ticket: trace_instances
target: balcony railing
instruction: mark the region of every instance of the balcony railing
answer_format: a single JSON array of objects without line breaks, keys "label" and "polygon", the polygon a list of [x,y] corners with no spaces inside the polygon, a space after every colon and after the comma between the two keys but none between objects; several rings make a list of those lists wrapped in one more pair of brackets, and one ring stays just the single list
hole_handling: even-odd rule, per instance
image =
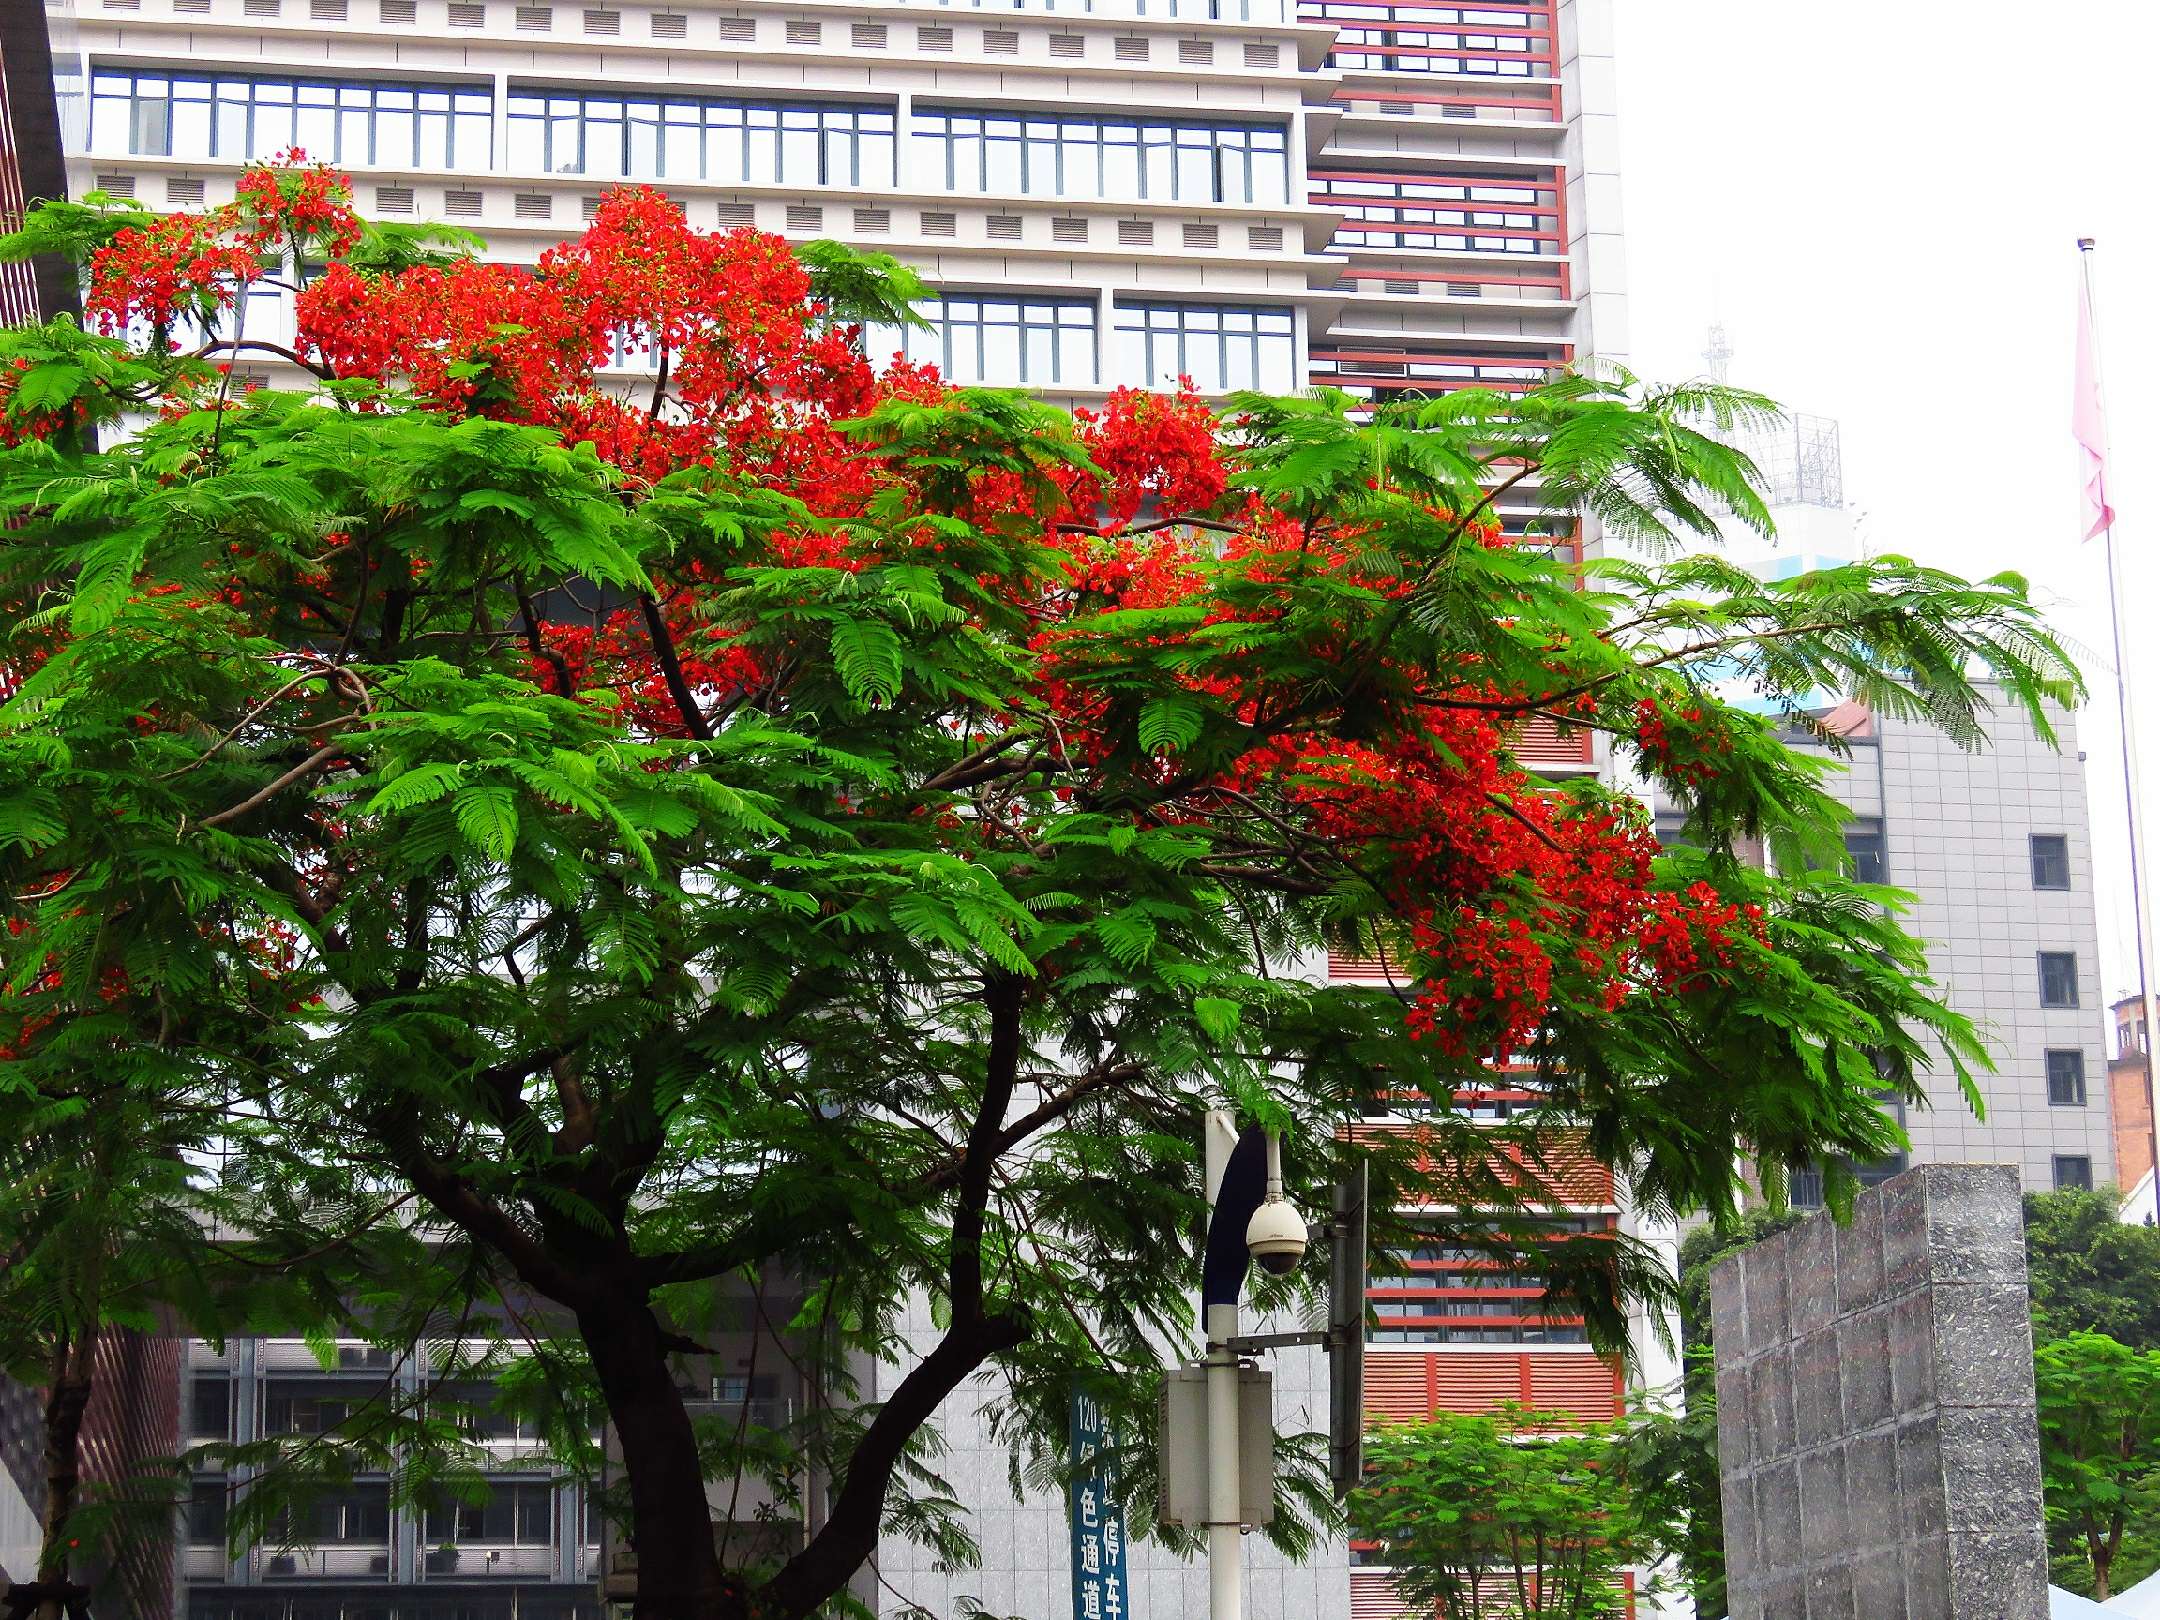
[{"label": "balcony railing", "polygon": [[1317,385],[1332,385],[1368,397],[1441,394],[1468,387],[1483,387],[1510,393],[1524,392],[1544,382],[1552,370],[1566,362],[1563,354],[1544,359],[1372,349],[1315,348],[1310,357],[1312,380]]},{"label": "balcony railing", "polygon": [[[1471,6],[1432,3],[1428,0],[1299,0],[1300,21],[1337,28],[1339,36],[1328,63],[1348,74],[1431,81],[1431,89],[1399,96],[1392,90],[1376,99],[1404,104],[1400,110],[1432,116],[1493,117],[1557,122],[1562,115],[1554,0],[1501,0],[1498,4]],[[1375,87],[1354,80],[1338,93],[1338,101],[1352,104],[1375,99]],[[1357,107],[1362,111],[1397,109]]]},{"label": "balcony railing", "polygon": [[1558,169],[1541,169],[1522,175],[1388,172],[1380,170],[1328,168],[1310,174],[1310,202],[1343,214],[1334,246],[1463,253],[1497,253],[1530,257],[1562,257],[1567,248],[1563,179]]}]

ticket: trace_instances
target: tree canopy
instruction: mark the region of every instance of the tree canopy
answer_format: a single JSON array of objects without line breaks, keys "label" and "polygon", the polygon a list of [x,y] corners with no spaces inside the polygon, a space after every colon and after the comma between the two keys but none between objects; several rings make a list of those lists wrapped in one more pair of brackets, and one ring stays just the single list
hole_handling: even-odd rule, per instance
[{"label": "tree canopy", "polygon": [[2160,1229],[2122,1221],[2116,1194],[2105,1188],[2097,1191],[2066,1190],[2025,1196],[2024,1229],[2033,1300],[2035,1342],[2064,1338],[2079,1332],[2101,1333],[2136,1351],[2160,1349]]},{"label": "tree canopy", "polygon": [[1374,1544],[1406,1603],[1447,1620],[1477,1620],[1499,1611],[1528,1620],[1600,1620],[1629,1613],[1629,1573],[1659,1561],[1679,1527],[1634,1490],[1625,1425],[1579,1424],[1570,1415],[1506,1408],[1490,1416],[1440,1415],[1422,1424],[1381,1427],[1369,1437],[1367,1486],[1353,1499],[1351,1535]]},{"label": "tree canopy", "polygon": [[[1054,1475],[1075,1380],[1104,1402],[1141,1493],[1157,1363],[1190,1329],[1202,1109],[1221,1104],[1285,1131],[1292,1195],[1313,1208],[1351,1160],[1370,1161],[1376,1209],[1478,1210],[1475,1242],[1554,1202],[1570,1154],[1611,1166],[1650,1213],[1731,1215],[1743,1172],[1880,1158],[1900,1136],[1877,1099],[1965,1085],[1984,1052],[1877,891],[1841,877],[1830,768],[1779,741],[1805,694],[1828,685],[1979,742],[1994,691],[2045,721],[2077,677],[2012,575],[1973,584],[1894,556],[1771,582],[1684,548],[1728,514],[1767,521],[1749,466],[1716,435],[1767,403],[1710,384],[1657,389],[1615,372],[1397,403],[1119,392],[1075,415],[867,355],[864,323],[906,321],[924,290],[892,261],[745,232],[699,233],[658,192],[611,190],[585,234],[523,267],[484,262],[455,234],[360,221],[341,177],[298,160],[254,173],[225,208],[158,217],[109,198],[42,208],[8,251],[72,254],[88,274],[87,318],[7,332],[0,361],[0,837],[8,1095],[43,1108],[148,1064],[185,1064],[189,1106],[240,1121],[220,1185],[249,1197],[244,1261],[389,1344],[449,1334],[525,1344],[571,1444],[595,1401],[620,1437],[642,1615],[804,1616],[837,1594],[888,1530],[969,1556],[926,1426],[941,1402],[988,1379],[1019,1478]],[[673,1377],[726,1288],[771,1306],[819,1401],[767,1425],[698,1415]],[[704,1487],[742,1469],[800,1508],[810,1475],[835,1482],[815,1531],[771,1561],[722,1569]],[[1514,750],[1526,723],[1585,731],[1690,811],[1690,845],[1660,852],[1638,797],[1601,779],[1540,777]],[[1597,1238],[1540,1249],[1540,1269],[1607,1343],[1654,1270],[1622,1241]],[[1542,1102],[1495,1129],[1447,1109],[1459,1088],[1500,1065],[1533,1079]],[[1295,1550],[1328,1512],[1318,1457],[1292,1447],[1274,1534]],[[1329,946],[1385,959],[1393,984],[1326,984],[1302,969]],[[903,1311],[927,1297],[938,1329],[868,1399],[859,1371],[900,1357]],[[1559,543],[1580,510],[1645,560],[1576,561]],[[1418,1093],[1442,1105],[1405,1133],[1350,1127]],[[247,331],[261,293],[293,307],[291,343]],[[231,360],[269,351],[293,386],[242,388]],[[1737,676],[1782,716],[1719,702]]]}]

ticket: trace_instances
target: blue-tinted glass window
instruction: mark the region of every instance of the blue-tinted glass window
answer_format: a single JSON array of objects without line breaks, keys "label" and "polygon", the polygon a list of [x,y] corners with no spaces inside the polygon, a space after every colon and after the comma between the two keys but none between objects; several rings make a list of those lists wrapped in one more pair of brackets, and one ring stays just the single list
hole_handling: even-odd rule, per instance
[{"label": "blue-tinted glass window", "polygon": [[2056,1106],[2086,1106],[2087,1092],[2084,1054],[2081,1049],[2051,1049],[2046,1052],[2048,1102]]},{"label": "blue-tinted glass window", "polygon": [[491,167],[492,92],[480,86],[442,86],[259,76],[155,73],[101,68],[92,73],[90,148],[94,154],[250,161],[294,147],[331,164],[481,172]]},{"label": "blue-tinted glass window", "polygon": [[1287,132],[1279,125],[1035,116],[928,108],[914,113],[912,158],[915,182],[928,189],[1119,201],[1166,200],[1276,205],[1287,201]]},{"label": "blue-tinted glass window", "polygon": [[1160,388],[1174,387],[1180,377],[1189,377],[1199,390],[1210,393],[1246,389],[1283,393],[1296,386],[1292,311],[1279,306],[1218,306],[1153,303],[1120,305],[1117,311],[1119,342],[1117,382]]},{"label": "blue-tinted glass window", "polygon": [[921,309],[931,329],[874,328],[868,336],[870,358],[880,363],[899,352],[913,362],[934,364],[947,380],[962,385],[1094,386],[1098,381],[1096,307],[1092,300],[996,298],[954,293]]},{"label": "blue-tinted glass window", "polygon": [[627,98],[563,92],[520,92],[507,98],[507,160],[512,170],[610,179],[888,186],[894,184],[895,116],[891,108],[840,104],[794,104],[710,98]]}]

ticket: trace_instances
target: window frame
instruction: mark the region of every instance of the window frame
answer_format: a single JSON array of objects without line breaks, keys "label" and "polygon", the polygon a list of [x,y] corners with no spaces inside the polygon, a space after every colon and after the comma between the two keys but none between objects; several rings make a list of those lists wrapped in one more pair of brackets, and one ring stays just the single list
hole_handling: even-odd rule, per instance
[{"label": "window frame", "polygon": [[[2048,1104],[2052,1107],[2086,1107],[2090,1105],[2084,1052],[2082,1048],[2047,1048],[2044,1054],[2045,1078]],[[2058,1075],[2057,1059],[2074,1059],[2075,1073]],[[2058,1079],[2065,1079],[2073,1083],[2061,1088],[2065,1093],[2074,1090],[2074,1095],[2058,1095]]]},{"label": "window frame", "polygon": [[[2068,834],[2052,833],[2028,833],[2029,873],[2033,890],[2048,892],[2069,892],[2072,887],[2069,841]],[[2060,882],[2043,881],[2044,869],[2041,845],[2045,841],[2052,844],[2051,856],[2059,857]],[[2045,870],[2055,870],[2051,864]]]},{"label": "window frame", "polygon": [[[2092,1191],[2093,1186],[2092,1159],[2090,1155],[2072,1155],[2056,1154],[2051,1157],[2051,1169],[2054,1190]],[[2066,1179],[2065,1166],[2081,1166]]]},{"label": "window frame", "polygon": [[[788,184],[860,189],[889,188],[897,184],[898,114],[895,103],[779,97],[605,93],[531,84],[514,86],[505,97],[503,121],[505,159],[509,170],[606,181],[690,181],[715,184]],[[558,159],[559,140],[571,149]]]},{"label": "window frame", "polygon": [[[1113,319],[1118,351],[1118,380],[1150,388],[1175,387],[1179,377],[1190,377],[1202,394],[1245,389],[1286,393],[1295,387],[1296,330],[1294,309],[1289,305],[1212,303],[1151,299],[1117,302]],[[1249,350],[1249,368],[1242,376],[1232,371],[1235,349]],[[1208,358],[1203,351],[1211,342],[1215,348],[1211,370],[1194,362]],[[1158,351],[1166,346],[1174,352],[1174,364]],[[1249,330],[1237,330],[1240,322],[1250,322]]]},{"label": "window frame", "polygon": [[[2041,950],[2036,953],[2040,1006],[2046,1010],[2078,1010],[2081,1006],[2080,970],[2076,951]],[[2069,962],[2068,1000],[2051,999],[2050,966],[2065,961]]]},{"label": "window frame", "polygon": [[[160,157],[209,162],[254,162],[297,143],[324,161],[344,167],[482,172],[493,169],[494,100],[492,86],[473,82],[241,72],[175,71],[102,64],[91,67],[88,95],[88,150],[97,157]],[[385,152],[383,139],[397,118],[407,121],[409,148]],[[182,139],[183,108],[201,108],[201,140]],[[258,136],[259,127],[283,112],[283,128]],[[363,136],[364,150],[349,150],[350,134]],[[112,140],[114,116],[118,116],[125,136]],[[463,140],[479,150],[463,151]]]}]

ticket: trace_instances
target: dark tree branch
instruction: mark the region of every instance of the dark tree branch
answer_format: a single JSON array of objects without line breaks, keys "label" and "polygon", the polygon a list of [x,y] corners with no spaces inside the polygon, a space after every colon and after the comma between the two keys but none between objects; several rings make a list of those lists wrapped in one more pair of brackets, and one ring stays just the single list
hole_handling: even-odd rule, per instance
[{"label": "dark tree branch", "polygon": [[684,676],[671,633],[666,624],[655,597],[648,593],[640,593],[639,599],[642,615],[669,693],[690,735],[697,740],[710,740],[712,734],[706,718],[690,689]]}]

